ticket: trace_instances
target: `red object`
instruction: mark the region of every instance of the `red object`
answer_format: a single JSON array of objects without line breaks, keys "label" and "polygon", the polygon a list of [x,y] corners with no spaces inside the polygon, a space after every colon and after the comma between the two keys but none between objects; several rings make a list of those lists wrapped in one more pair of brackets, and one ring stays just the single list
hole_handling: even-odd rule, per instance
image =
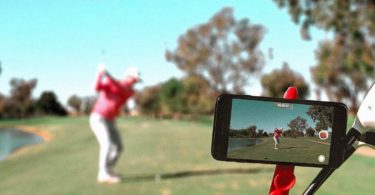
[{"label": "red object", "polygon": [[274,137],[278,138],[280,136],[282,132],[282,130],[280,130],[276,128],[275,127],[274,133]]},{"label": "red object", "polygon": [[327,133],[322,132],[321,134],[321,138],[324,139],[325,139],[327,135],[325,134]]},{"label": "red object", "polygon": [[296,87],[289,87],[285,93],[284,94],[283,98],[286,99],[298,99],[298,91]]},{"label": "red object", "polygon": [[104,70],[103,72],[99,73],[98,77],[95,84],[95,90],[100,93],[99,97],[94,106],[92,112],[96,113],[108,120],[112,122],[119,112],[122,105],[134,94],[134,90],[131,85],[135,84],[133,78],[125,79],[122,81],[118,81],[105,74]]},{"label": "red object", "polygon": [[[289,190],[293,187],[296,181],[296,178],[294,174],[294,166],[284,165],[276,165],[272,182],[270,188],[269,194],[272,195],[287,195],[289,194]],[[297,99],[298,97],[298,91],[296,87],[289,87],[285,93],[284,95],[284,99]]]}]

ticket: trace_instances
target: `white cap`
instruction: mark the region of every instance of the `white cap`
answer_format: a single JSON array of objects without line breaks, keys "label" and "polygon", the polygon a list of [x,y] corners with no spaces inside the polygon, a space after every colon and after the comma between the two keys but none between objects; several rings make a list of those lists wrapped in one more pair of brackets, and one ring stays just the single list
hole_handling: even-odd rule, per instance
[{"label": "white cap", "polygon": [[139,70],[135,67],[130,67],[126,69],[125,73],[125,77],[132,77],[136,79],[138,80],[136,81],[141,81],[140,74]]}]

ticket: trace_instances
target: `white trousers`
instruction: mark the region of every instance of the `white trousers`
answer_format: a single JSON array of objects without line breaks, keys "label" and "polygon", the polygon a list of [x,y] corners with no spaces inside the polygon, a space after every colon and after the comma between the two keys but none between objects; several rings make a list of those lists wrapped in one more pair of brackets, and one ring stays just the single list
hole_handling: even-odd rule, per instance
[{"label": "white trousers", "polygon": [[279,144],[280,143],[279,139],[274,136],[273,137],[275,144],[275,149]]},{"label": "white trousers", "polygon": [[98,114],[92,113],[90,116],[90,126],[96,137],[98,141],[100,149],[99,154],[99,162],[98,167],[99,169],[98,174],[98,178],[102,178],[110,176],[113,174],[112,169],[116,163],[121,153],[123,148],[120,135],[117,130],[115,122],[107,120]]}]

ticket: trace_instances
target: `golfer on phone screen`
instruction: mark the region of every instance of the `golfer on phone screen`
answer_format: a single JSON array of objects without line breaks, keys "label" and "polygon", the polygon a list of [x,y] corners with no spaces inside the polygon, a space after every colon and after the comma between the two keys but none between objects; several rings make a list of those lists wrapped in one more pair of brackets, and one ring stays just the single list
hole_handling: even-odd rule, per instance
[{"label": "golfer on phone screen", "polygon": [[131,68],[127,69],[124,78],[120,80],[115,80],[105,69],[104,65],[99,65],[99,69],[95,84],[95,90],[100,93],[91,113],[90,118],[90,126],[96,137],[99,143],[100,150],[99,153],[99,169],[97,179],[99,183],[119,183],[121,180],[119,176],[113,173],[113,167],[118,159],[123,147],[120,135],[115,124],[115,120],[121,108],[134,93],[133,85],[140,80],[138,70],[135,68]]},{"label": "golfer on phone screen", "polygon": [[279,147],[278,147],[280,143],[279,138],[280,135],[282,134],[283,128],[277,129],[279,128],[275,128],[274,133],[273,140],[274,138],[275,145],[275,149],[279,149]]}]

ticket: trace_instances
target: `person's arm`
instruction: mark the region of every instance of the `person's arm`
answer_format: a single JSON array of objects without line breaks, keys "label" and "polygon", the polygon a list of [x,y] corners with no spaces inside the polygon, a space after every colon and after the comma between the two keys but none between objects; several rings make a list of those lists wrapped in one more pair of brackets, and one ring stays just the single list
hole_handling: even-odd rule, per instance
[{"label": "person's arm", "polygon": [[98,92],[103,89],[103,85],[102,81],[104,76],[105,76],[106,72],[105,74],[105,70],[101,70],[103,71],[99,71],[99,73],[97,75],[96,81],[94,87],[96,92]]},{"label": "person's arm", "polygon": [[96,79],[94,84],[94,88],[96,92],[98,92],[103,89],[103,79],[105,75],[105,64],[99,63],[97,69],[97,74]]},{"label": "person's arm", "polygon": [[94,87],[97,92],[108,89],[109,86],[113,86],[120,87],[120,85],[105,69],[105,65],[103,64],[99,64],[98,67],[98,73],[96,81]]}]

